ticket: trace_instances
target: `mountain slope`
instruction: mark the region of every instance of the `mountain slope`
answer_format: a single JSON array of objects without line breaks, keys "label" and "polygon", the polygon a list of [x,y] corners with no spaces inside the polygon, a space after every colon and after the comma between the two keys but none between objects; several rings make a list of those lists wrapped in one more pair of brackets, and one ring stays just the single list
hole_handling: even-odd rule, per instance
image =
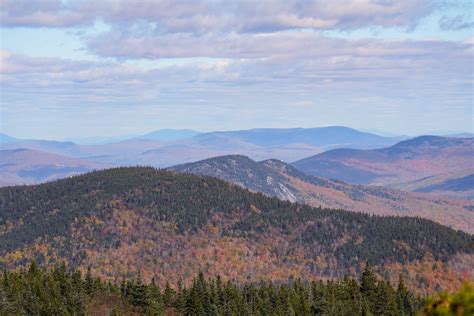
[{"label": "mountain slope", "polygon": [[454,198],[474,199],[474,181],[473,177],[474,173],[474,169],[468,169],[449,173],[445,173],[416,180],[403,183],[397,183],[390,186],[394,188],[418,192],[431,193],[439,195],[440,194]]},{"label": "mountain slope", "polygon": [[0,150],[0,171],[1,177],[0,182],[0,186],[23,184],[31,184],[43,182],[71,176],[76,174],[83,173],[93,170],[106,167],[101,165],[85,160],[58,155],[40,151],[27,149],[17,149],[15,150]]},{"label": "mountain slope", "polygon": [[434,136],[423,136],[400,142],[390,147],[370,150],[344,149],[338,149],[332,150],[294,162],[293,166],[311,175],[337,179],[352,183],[391,185],[415,180],[435,175],[472,169],[474,164],[474,138],[450,138]]},{"label": "mountain slope", "polygon": [[278,160],[268,160],[260,162],[256,162],[247,157],[239,155],[218,157],[173,167],[171,169],[180,172],[211,176],[237,184],[255,192],[259,192],[285,200],[317,206],[346,209],[352,211],[384,215],[417,216],[430,219],[452,227],[474,233],[474,213],[470,211],[474,204],[464,200],[441,198],[380,187],[357,185],[310,176],[303,173],[290,165]]},{"label": "mountain slope", "polygon": [[443,191],[463,191],[474,190],[474,174],[469,174],[469,175],[456,179],[451,179],[443,181],[443,182],[424,187],[416,191],[420,192],[424,192]]},{"label": "mountain slope", "polygon": [[269,196],[275,196],[283,200],[287,200],[293,202],[300,200],[296,197],[297,192],[293,186],[289,185],[287,179],[278,172],[261,163],[258,163],[248,157],[241,155],[224,156],[216,157],[196,162],[175,166],[168,169],[184,173],[189,173],[214,177],[231,182],[255,192],[263,193]]},{"label": "mountain slope", "polygon": [[[286,202],[256,194],[213,178],[181,174],[149,168],[120,168],[110,169],[39,185],[0,188],[0,265],[11,267],[24,265],[27,259],[35,258],[41,263],[51,265],[60,260],[66,260],[73,266],[90,267],[104,276],[119,278],[124,274],[136,275],[139,270],[143,279],[148,280],[154,275],[176,284],[179,278],[190,279],[200,268],[210,275],[220,274],[227,279],[254,281],[264,278],[284,280],[291,276],[311,279],[332,277],[359,271],[365,259],[396,274],[402,263],[408,270],[419,265],[420,260],[438,260],[439,267],[446,269],[445,277],[418,284],[423,290],[447,281],[459,283],[470,272],[458,262],[472,263],[472,236],[423,219],[392,217],[378,217],[350,212],[322,209]],[[451,262],[457,262],[455,270]]]}]

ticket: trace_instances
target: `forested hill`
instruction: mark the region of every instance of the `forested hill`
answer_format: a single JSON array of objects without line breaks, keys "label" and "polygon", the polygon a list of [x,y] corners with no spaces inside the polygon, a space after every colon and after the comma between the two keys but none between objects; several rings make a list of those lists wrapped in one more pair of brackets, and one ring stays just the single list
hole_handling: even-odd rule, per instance
[{"label": "forested hill", "polygon": [[[469,265],[472,261],[472,236],[423,219],[373,216],[337,210],[319,209],[283,201],[246,190],[217,179],[148,168],[137,167],[104,170],[40,185],[0,188],[0,264],[8,267],[21,266],[34,257],[41,264],[50,265],[65,259],[71,266],[85,267],[90,266],[102,276],[117,278],[138,273],[147,281],[156,276],[176,284],[179,279],[190,280],[199,268],[207,273],[238,281],[256,281],[260,279],[285,280],[290,276],[311,279],[341,276],[346,273],[358,273],[365,260],[379,267],[389,268],[392,274],[397,274],[402,267],[410,272],[408,281],[420,288],[431,288],[452,284],[457,287],[456,281],[469,277]],[[422,264],[428,261],[436,265],[426,270]],[[419,273],[430,273],[431,278],[419,277]]]},{"label": "forested hill", "polygon": [[376,186],[355,185],[336,180],[326,179],[308,175],[296,169],[290,164],[274,159],[257,162],[245,156],[239,155],[227,155],[175,166],[170,169],[183,173],[188,173],[215,177],[241,186],[254,192],[258,192],[284,200],[306,204],[311,206],[342,209],[351,211],[381,215],[391,215],[419,217],[429,219],[447,226],[465,231],[469,233],[474,233],[474,212],[470,211],[474,207],[474,203],[458,199],[451,199],[423,194],[413,193]]}]

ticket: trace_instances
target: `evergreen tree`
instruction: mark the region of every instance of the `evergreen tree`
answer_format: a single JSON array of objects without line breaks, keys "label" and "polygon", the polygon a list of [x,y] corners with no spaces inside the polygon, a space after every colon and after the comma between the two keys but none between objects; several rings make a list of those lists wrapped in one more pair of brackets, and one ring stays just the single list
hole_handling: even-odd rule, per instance
[{"label": "evergreen tree", "polygon": [[395,316],[399,315],[397,306],[395,289],[394,291],[393,287],[387,282],[381,281],[378,283],[376,297],[374,304],[373,303],[374,308],[373,310],[374,314],[379,315]]},{"label": "evergreen tree", "polygon": [[178,289],[176,298],[175,303],[175,305],[174,305],[178,312],[184,314],[186,306],[187,293],[187,289],[183,287],[181,279],[178,283]]},{"label": "evergreen tree", "polygon": [[366,265],[361,278],[361,283],[360,290],[367,305],[372,313],[375,311],[377,302],[378,302],[378,296],[377,279],[370,265],[367,260]]},{"label": "evergreen tree", "polygon": [[164,306],[169,307],[171,307],[173,304],[174,300],[175,292],[171,287],[168,281],[167,280],[163,296],[163,300]]},{"label": "evergreen tree", "polygon": [[402,273],[399,274],[399,279],[396,294],[396,300],[398,308],[400,315],[412,315],[414,311],[413,309],[412,302],[412,297],[410,297],[410,294],[405,284],[404,278]]},{"label": "evergreen tree", "polygon": [[94,291],[94,282],[91,271],[91,268],[90,265],[87,269],[87,271],[85,277],[85,290],[88,295],[91,295]]},{"label": "evergreen tree", "polygon": [[[85,307],[97,299],[114,302],[110,309],[117,315],[133,312],[145,315],[161,315],[167,308],[169,313],[177,312],[184,315],[332,315],[336,316],[369,315],[414,315],[421,309],[420,300],[414,297],[407,288],[401,276],[396,290],[389,282],[377,281],[369,265],[363,272],[360,285],[356,280],[347,277],[339,281],[315,282],[307,283],[298,279],[285,284],[276,284],[269,281],[263,281],[258,284],[237,284],[229,281],[224,285],[219,277],[215,279],[207,279],[200,272],[188,289],[180,284],[175,292],[167,281],[163,294],[154,279],[149,283],[143,282],[140,277],[130,280],[122,279],[120,286],[93,277],[90,268],[83,279],[77,270],[68,271],[64,263],[49,271],[39,268],[36,264],[32,264],[29,269],[16,272],[4,271],[1,276],[0,285],[0,315],[83,315],[90,312]],[[473,296],[471,287],[467,287],[458,294],[451,296],[444,294],[437,300],[432,300],[429,306],[425,308],[427,315],[439,315],[446,308],[457,312],[465,310],[469,311],[473,308],[469,303]],[[402,314],[401,307],[406,308]],[[411,310],[407,311],[407,305]]]}]

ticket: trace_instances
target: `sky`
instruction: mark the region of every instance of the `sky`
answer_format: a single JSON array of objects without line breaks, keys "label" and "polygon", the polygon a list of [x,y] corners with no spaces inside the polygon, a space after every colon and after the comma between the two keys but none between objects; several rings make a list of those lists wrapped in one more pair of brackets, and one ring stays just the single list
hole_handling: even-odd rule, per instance
[{"label": "sky", "polygon": [[0,0],[0,132],[21,138],[62,139],[66,138],[139,134],[166,128],[206,131],[244,129],[262,127],[311,127],[341,125],[362,129],[374,129],[397,134],[415,135],[439,130],[474,132],[474,1],[452,0],[334,0],[297,1],[293,0],[234,1],[226,0]]}]

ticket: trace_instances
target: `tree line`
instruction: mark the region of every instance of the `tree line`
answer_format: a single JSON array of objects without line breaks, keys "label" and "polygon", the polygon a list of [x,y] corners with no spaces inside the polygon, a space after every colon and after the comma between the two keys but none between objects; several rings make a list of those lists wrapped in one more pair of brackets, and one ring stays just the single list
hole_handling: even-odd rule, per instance
[{"label": "tree line", "polygon": [[190,285],[179,284],[176,288],[172,288],[168,282],[162,290],[154,279],[149,283],[142,282],[140,277],[113,282],[94,277],[90,269],[83,275],[76,269],[69,269],[63,264],[49,270],[39,267],[34,261],[28,268],[17,271],[3,271],[0,282],[0,315],[85,315],[94,313],[94,298],[106,294],[117,299],[107,306],[110,315],[124,315],[124,306],[128,306],[128,314],[155,315],[177,314],[182,315],[414,315],[420,313],[424,315],[467,315],[474,310],[474,290],[468,285],[456,295],[442,294],[437,299],[416,296],[408,290],[401,274],[398,282],[395,286],[384,280],[377,278],[368,263],[359,280],[348,277],[337,280],[307,282],[299,279],[279,284],[269,281],[262,281],[257,284],[237,284],[220,278],[206,279],[201,271]]}]

